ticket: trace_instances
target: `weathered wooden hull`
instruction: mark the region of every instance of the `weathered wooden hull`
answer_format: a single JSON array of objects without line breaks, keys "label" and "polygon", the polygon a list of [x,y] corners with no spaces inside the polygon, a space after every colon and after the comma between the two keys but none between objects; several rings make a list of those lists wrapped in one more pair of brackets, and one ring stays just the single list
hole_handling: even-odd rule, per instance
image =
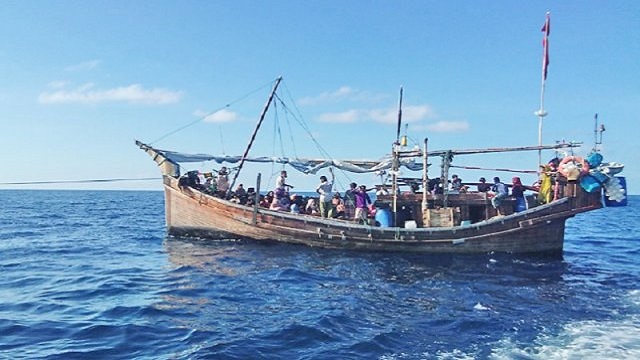
[{"label": "weathered wooden hull", "polygon": [[565,221],[576,214],[602,207],[598,194],[581,193],[521,212],[468,225],[443,228],[387,228],[356,224],[350,221],[325,219],[316,216],[293,214],[235,204],[225,200],[207,195],[191,188],[179,188],[177,179],[164,175],[167,232],[171,235],[218,239],[241,238],[299,244],[317,247],[377,251],[394,251],[436,253],[472,253],[505,252],[514,253],[561,252],[563,248]]}]

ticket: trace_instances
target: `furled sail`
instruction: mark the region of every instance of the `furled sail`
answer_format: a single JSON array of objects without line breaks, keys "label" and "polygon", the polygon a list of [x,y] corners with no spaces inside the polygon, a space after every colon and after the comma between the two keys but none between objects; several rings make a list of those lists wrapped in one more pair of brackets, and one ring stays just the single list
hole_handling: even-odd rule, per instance
[{"label": "furled sail", "polygon": [[[308,174],[314,174],[323,168],[334,167],[346,171],[356,173],[370,173],[390,169],[392,165],[392,157],[386,157],[379,160],[348,160],[326,159],[313,159],[278,157],[246,157],[245,162],[262,163],[269,163],[286,164],[301,172]],[[234,164],[241,162],[242,156],[218,156],[206,154],[191,154],[159,149],[154,149],[173,163],[183,163],[194,162],[213,161],[219,164]],[[418,171],[422,170],[423,166],[420,161],[416,161],[412,158],[404,158],[400,160],[400,164],[409,170]]]},{"label": "furled sail", "polygon": [[[349,160],[327,159],[314,159],[279,157],[246,157],[245,162],[286,164],[305,174],[316,174],[319,170],[329,167],[334,167],[351,173],[371,173],[391,169],[393,160],[391,156],[386,156],[379,160]],[[136,140],[137,145],[147,151],[151,151],[160,156],[163,160],[173,164],[196,162],[213,161],[219,164],[236,164],[242,160],[242,156],[199,154],[192,154],[154,148]],[[556,149],[576,147],[581,143],[563,143],[554,145],[507,148],[473,149],[459,150],[435,151],[428,152],[428,156],[461,155],[498,152],[519,151],[526,151],[544,149]],[[399,159],[399,166],[414,171],[422,171],[423,163],[419,158],[423,156],[422,151],[416,149],[402,152]]]}]

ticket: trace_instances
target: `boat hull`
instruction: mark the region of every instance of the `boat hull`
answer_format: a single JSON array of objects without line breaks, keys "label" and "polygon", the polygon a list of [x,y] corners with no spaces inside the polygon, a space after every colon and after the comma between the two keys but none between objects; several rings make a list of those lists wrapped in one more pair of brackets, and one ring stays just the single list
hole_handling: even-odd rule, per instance
[{"label": "boat hull", "polygon": [[286,213],[236,204],[187,187],[179,187],[176,178],[164,175],[164,184],[167,230],[169,235],[195,237],[210,239],[248,239],[289,243],[318,247],[372,251],[392,251],[434,253],[477,253],[498,252],[519,253],[562,252],[566,219],[578,213],[602,207],[598,195],[584,194],[565,198],[521,212],[468,225],[437,228],[389,228],[364,225],[342,220],[325,219],[315,216]]}]

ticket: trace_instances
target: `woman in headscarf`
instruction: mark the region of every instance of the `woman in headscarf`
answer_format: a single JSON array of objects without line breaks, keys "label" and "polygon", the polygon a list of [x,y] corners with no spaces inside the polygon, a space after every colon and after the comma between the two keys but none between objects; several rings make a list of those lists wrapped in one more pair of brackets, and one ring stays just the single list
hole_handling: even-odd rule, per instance
[{"label": "woman in headscarf", "polygon": [[517,212],[523,211],[527,209],[527,204],[525,199],[524,194],[525,189],[521,182],[521,179],[518,177],[512,177],[512,186],[511,193],[515,198],[516,202],[514,207],[514,211]]}]

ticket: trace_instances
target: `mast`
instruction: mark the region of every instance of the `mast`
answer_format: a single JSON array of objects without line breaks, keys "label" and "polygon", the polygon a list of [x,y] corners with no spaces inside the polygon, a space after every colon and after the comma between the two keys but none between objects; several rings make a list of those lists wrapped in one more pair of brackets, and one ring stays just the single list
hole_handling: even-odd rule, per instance
[{"label": "mast", "polygon": [[[542,146],[542,135],[543,119],[549,114],[544,109],[544,100],[545,88],[549,59],[549,45],[548,38],[550,31],[550,12],[547,12],[545,22],[541,30],[544,34],[542,43],[543,45],[542,68],[541,85],[540,106],[539,110],[534,113],[538,118],[538,146]],[[541,150],[538,150],[538,165],[542,165]]]},{"label": "mast", "polygon": [[423,189],[422,210],[424,211],[428,206],[427,200],[428,184],[428,152],[427,150],[428,138],[424,138],[423,161],[423,179],[422,177]]},{"label": "mast", "polygon": [[259,129],[263,121],[267,111],[272,101],[276,91],[282,79],[282,77],[277,78],[273,88],[263,109],[259,119],[256,125],[247,147],[243,154],[239,164],[238,169],[235,174],[227,192],[227,196],[230,194],[242,168],[245,161]]},{"label": "mast", "polygon": [[392,154],[393,158],[392,163],[392,184],[393,202],[394,226],[397,227],[397,200],[398,186],[397,182],[399,167],[399,159],[400,135],[402,111],[403,88],[401,85],[400,90],[399,105],[398,110],[397,133],[396,140],[393,145],[392,150]]}]

